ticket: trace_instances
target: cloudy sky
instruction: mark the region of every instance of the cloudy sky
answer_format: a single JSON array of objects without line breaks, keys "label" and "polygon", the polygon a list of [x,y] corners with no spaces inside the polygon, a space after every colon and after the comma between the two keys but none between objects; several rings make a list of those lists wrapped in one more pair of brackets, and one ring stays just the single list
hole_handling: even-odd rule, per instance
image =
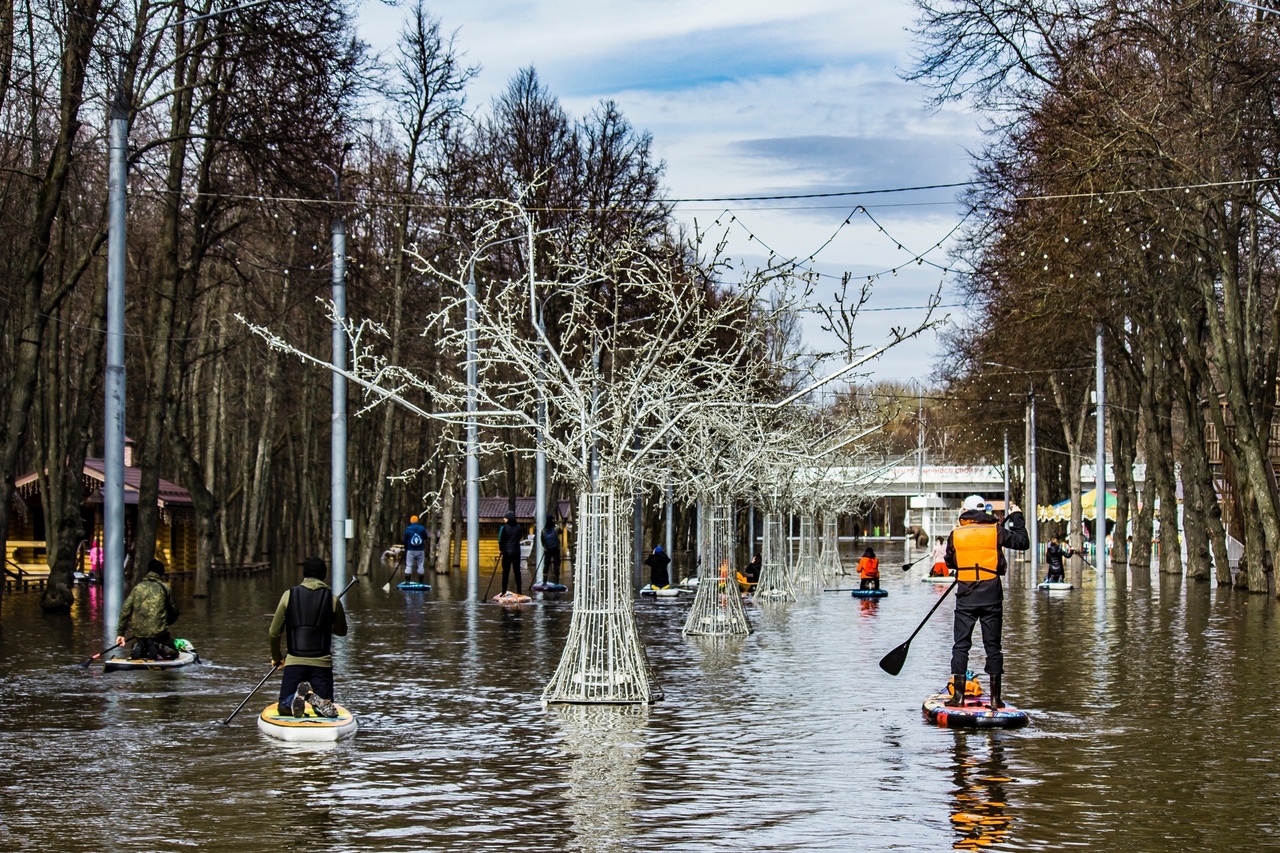
[{"label": "cloudy sky", "polygon": [[[860,192],[964,182],[972,174],[967,151],[978,147],[978,118],[959,109],[929,111],[922,87],[902,81],[899,71],[911,65],[913,6],[906,0],[555,0],[437,0],[427,6],[446,31],[457,31],[456,45],[481,71],[468,92],[473,108],[486,106],[518,69],[530,65],[571,114],[582,116],[603,99],[614,99],[634,126],[651,132],[656,153],[665,162],[668,197],[675,199],[731,198]],[[962,218],[955,187],[924,191],[765,201],[680,202],[675,215],[688,224],[732,223],[732,256],[749,261],[763,257],[762,244],[785,256],[807,258],[817,252],[813,267],[831,276],[821,288],[829,293],[842,271],[876,278],[873,298],[858,323],[859,343],[879,345],[890,327],[917,324],[929,294],[942,282],[944,306],[957,304],[948,275],[928,263],[949,266],[944,242]],[[878,379],[927,378],[939,353],[934,334],[887,354],[873,372]],[[376,50],[390,48],[405,11],[374,0],[365,0],[361,20],[362,34]],[[815,321],[809,325],[813,341],[823,340]],[[942,311],[957,317],[962,309],[943,307]],[[849,217],[862,204],[875,221],[860,212]],[[926,264],[911,261],[925,253]]]}]

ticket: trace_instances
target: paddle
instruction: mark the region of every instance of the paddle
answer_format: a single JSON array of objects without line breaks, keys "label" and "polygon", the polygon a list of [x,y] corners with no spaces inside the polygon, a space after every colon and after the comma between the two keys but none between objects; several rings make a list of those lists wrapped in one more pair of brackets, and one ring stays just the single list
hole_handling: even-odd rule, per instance
[{"label": "paddle", "polygon": [[884,656],[879,663],[880,668],[891,675],[899,675],[908,653],[910,643],[924,626],[946,597],[955,587],[958,583],[958,579],[950,584],[919,625],[906,641]]},{"label": "paddle", "polygon": [[[80,666],[87,668],[92,662],[100,658],[107,653],[125,644],[123,643],[116,643],[106,648],[82,662]],[[132,638],[126,638],[125,643],[129,642]]]},{"label": "paddle", "polygon": [[[250,699],[283,664],[273,664],[272,668],[250,692],[246,696],[236,708],[222,723],[224,725],[229,725],[230,721],[234,718]],[[351,587],[359,581],[358,575],[353,577],[337,598],[341,599]]]},{"label": "paddle", "polygon": [[381,589],[385,592],[389,592],[391,587],[390,582],[399,568],[399,565],[394,562],[394,556],[391,560],[387,561],[392,563],[392,567],[385,583]]},{"label": "paddle", "polygon": [[488,601],[488,593],[490,590],[494,579],[499,569],[499,564],[501,557],[495,558],[492,572],[484,594],[480,600],[483,601]]},{"label": "paddle", "polygon": [[925,559],[931,556],[931,552],[925,554],[913,561],[909,563],[903,564],[903,572],[907,571],[920,562]]}]

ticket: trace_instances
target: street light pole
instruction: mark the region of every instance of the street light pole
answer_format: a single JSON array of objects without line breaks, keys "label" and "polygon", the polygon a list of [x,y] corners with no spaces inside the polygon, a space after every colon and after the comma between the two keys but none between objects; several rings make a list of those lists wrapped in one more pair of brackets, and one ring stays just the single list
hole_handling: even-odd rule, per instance
[{"label": "street light pole", "polygon": [[[346,368],[346,320],[347,316],[345,282],[345,222],[339,210],[335,210],[332,225],[332,296],[334,316],[332,331],[332,366],[331,378],[332,400],[331,429],[331,578],[335,588],[344,588],[347,580],[346,540],[354,535],[353,524],[348,518],[347,465],[347,409],[345,372]],[[334,197],[336,202],[341,199],[340,162],[338,171],[325,164],[320,164],[334,176]]]},{"label": "street light pole", "polygon": [[[1030,544],[1032,579],[1038,578],[1039,554],[1037,501],[1036,420],[1036,401],[1033,382],[1029,387],[1029,442],[1027,484],[1029,519],[1028,525]],[[1029,383],[1032,382],[1028,374]]]},{"label": "street light pole", "polygon": [[1105,384],[1104,369],[1104,349],[1103,326],[1099,322],[1096,332],[1096,425],[1095,528],[1096,560],[1095,565],[1100,584],[1105,585],[1108,550],[1106,538],[1106,456],[1104,401]]},{"label": "street light pole", "polygon": [[107,309],[106,360],[104,382],[104,461],[103,505],[104,549],[103,580],[103,636],[107,644],[113,643],[123,599],[124,579],[124,454],[126,390],[125,377],[125,263],[126,251],[128,103],[121,87],[112,102],[109,121]]}]

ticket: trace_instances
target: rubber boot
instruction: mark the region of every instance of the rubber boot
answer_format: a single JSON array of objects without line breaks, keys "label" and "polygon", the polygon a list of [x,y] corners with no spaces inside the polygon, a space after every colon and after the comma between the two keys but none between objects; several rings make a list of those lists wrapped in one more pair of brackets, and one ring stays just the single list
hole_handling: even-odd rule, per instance
[{"label": "rubber boot", "polygon": [[964,696],[966,681],[966,673],[955,673],[952,678],[952,695],[945,701],[945,705],[951,707],[962,707],[964,704]]},{"label": "rubber boot", "polygon": [[992,709],[999,709],[1005,707],[1001,699],[1002,677],[1000,674],[994,674],[990,676],[991,687],[989,704]]}]

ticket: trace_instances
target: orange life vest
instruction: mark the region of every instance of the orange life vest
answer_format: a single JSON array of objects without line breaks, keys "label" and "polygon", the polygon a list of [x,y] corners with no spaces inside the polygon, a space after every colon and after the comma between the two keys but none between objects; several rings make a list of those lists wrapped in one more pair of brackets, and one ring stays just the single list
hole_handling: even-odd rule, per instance
[{"label": "orange life vest", "polygon": [[966,523],[962,521],[961,526],[953,530],[951,535],[957,569],[956,574],[957,580],[961,582],[970,582],[995,579],[998,575],[999,556],[998,541],[998,526],[994,524],[980,524]]},{"label": "orange life vest", "polygon": [[858,567],[861,578],[868,579],[877,579],[880,577],[878,569],[878,558],[868,557],[865,556],[860,559]]}]

